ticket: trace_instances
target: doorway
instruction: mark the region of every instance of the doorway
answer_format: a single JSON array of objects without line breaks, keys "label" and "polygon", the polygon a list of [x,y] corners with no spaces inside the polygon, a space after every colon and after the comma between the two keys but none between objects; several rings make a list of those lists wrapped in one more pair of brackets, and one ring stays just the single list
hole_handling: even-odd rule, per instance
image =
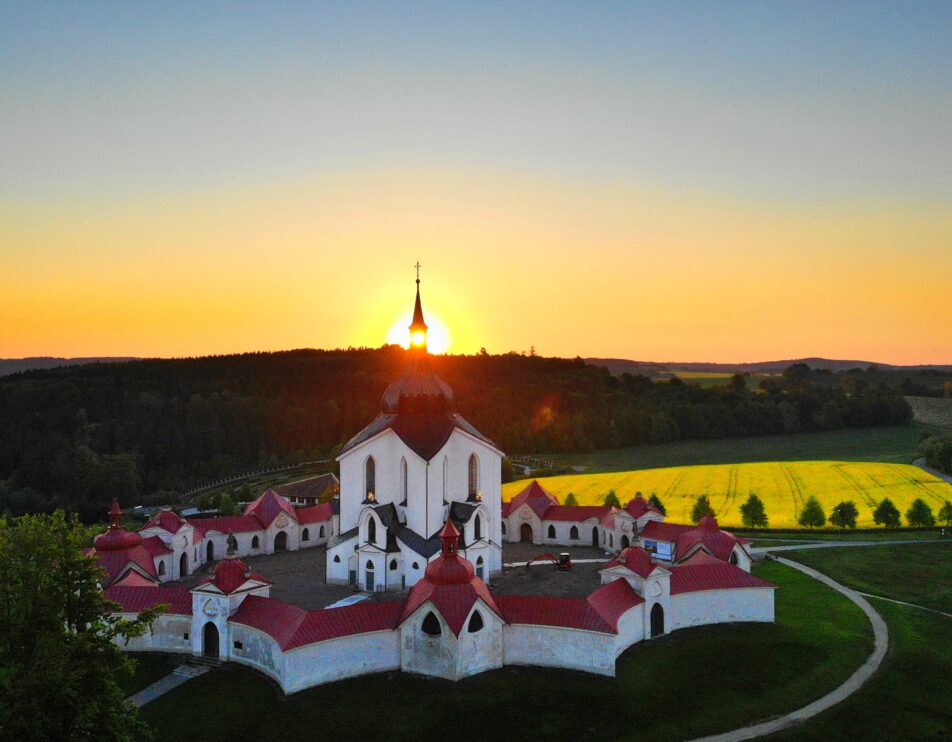
[{"label": "doorway", "polygon": [[214,560],[214,547],[213,542],[209,540],[207,544],[206,553],[206,561],[210,562]]},{"label": "doorway", "polygon": [[650,631],[651,639],[664,634],[664,613],[663,608],[660,603],[655,603],[651,610],[650,617]]},{"label": "doorway", "polygon": [[180,578],[185,578],[188,574],[188,564],[187,553],[182,553],[180,560]]},{"label": "doorway", "polygon": [[209,622],[205,624],[203,631],[203,656],[213,659],[219,659],[219,633],[214,623]]},{"label": "doorway", "polygon": [[599,536],[597,528],[593,528],[592,533],[592,543],[593,547],[598,548],[599,546]]},{"label": "doorway", "polygon": [[274,547],[274,551],[285,551],[287,548],[287,535],[285,531],[280,531],[275,535]]},{"label": "doorway", "polygon": [[533,533],[531,525],[527,523],[523,523],[520,528],[520,541],[523,543],[533,543]]}]

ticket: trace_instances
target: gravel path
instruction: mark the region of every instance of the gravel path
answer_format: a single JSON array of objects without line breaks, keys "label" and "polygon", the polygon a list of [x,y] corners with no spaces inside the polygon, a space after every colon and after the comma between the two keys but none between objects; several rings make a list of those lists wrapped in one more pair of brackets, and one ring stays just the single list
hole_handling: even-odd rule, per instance
[{"label": "gravel path", "polygon": [[135,694],[128,699],[137,707],[141,707],[191,679],[207,672],[211,668],[203,665],[191,665],[185,664],[176,668],[169,674]]},{"label": "gravel path", "polygon": [[863,610],[873,627],[875,643],[874,650],[863,665],[838,687],[818,700],[784,716],[768,721],[744,727],[725,733],[703,738],[694,742],[734,742],[768,735],[801,723],[823,712],[844,700],[862,687],[877,671],[888,649],[888,632],[885,622],[868,601],[859,593],[838,583],[813,569],[792,561],[778,557],[777,561],[800,571],[820,581],[844,595]]},{"label": "gravel path", "polygon": [[757,547],[750,549],[751,556],[761,556],[769,553],[807,549],[851,547],[865,547],[891,545],[920,544],[927,543],[948,543],[950,539],[920,539],[865,541],[832,541],[804,543],[797,545],[785,545],[779,546]]},{"label": "gravel path", "polygon": [[924,457],[914,460],[913,464],[928,473],[948,483],[952,484],[952,475],[945,474],[926,465]]}]

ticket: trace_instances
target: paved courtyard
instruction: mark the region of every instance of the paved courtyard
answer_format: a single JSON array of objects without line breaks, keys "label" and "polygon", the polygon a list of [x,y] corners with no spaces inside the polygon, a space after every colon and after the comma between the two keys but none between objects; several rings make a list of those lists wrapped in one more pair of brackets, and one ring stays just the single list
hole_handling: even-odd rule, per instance
[{"label": "paved courtyard", "polygon": [[[311,548],[265,555],[244,557],[243,561],[251,568],[274,583],[271,589],[272,597],[308,610],[324,608],[339,600],[354,595],[357,591],[346,585],[326,585],[325,580],[325,547]],[[499,594],[539,594],[569,596],[586,596],[599,586],[598,570],[602,563],[587,564],[576,564],[570,572],[560,572],[547,564],[530,567],[504,567],[503,572],[490,580],[490,587]],[[528,544],[506,544],[503,549],[503,563],[524,562],[539,554],[551,553],[557,557],[560,552],[568,551],[573,559],[598,559],[603,562],[610,558],[604,551],[590,547],[539,546]],[[211,572],[213,565],[207,564],[179,583],[191,587]],[[400,600],[403,596],[398,592],[372,594],[372,600]]]}]

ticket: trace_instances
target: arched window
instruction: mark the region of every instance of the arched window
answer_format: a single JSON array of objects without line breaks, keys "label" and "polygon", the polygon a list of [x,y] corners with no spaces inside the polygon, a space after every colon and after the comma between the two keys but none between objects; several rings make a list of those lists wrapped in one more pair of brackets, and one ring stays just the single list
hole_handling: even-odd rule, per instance
[{"label": "arched window", "polygon": [[396,560],[394,558],[390,563],[389,567],[391,571],[393,571],[397,570],[398,565]]},{"label": "arched window", "polygon": [[502,535],[506,535],[506,523],[503,521],[501,525],[501,531]]},{"label": "arched window", "polygon": [[442,632],[441,626],[439,620],[431,610],[425,617],[421,625],[421,629],[423,633],[429,636],[440,636]]},{"label": "arched window", "polygon": [[468,465],[468,495],[473,498],[479,489],[479,482],[478,459],[474,453],[470,455]]},{"label": "arched window", "polygon": [[572,526],[570,530],[570,539],[574,540],[578,540],[579,536],[579,532],[577,527],[576,526]]},{"label": "arched window", "polygon": [[256,534],[252,539],[251,548],[254,549],[258,549],[259,547],[260,541],[259,543],[259,538]]},{"label": "arched window", "polygon": [[467,630],[470,633],[477,633],[484,627],[484,623],[479,611],[474,611],[468,623]]},{"label": "arched window", "polygon": [[556,536],[556,531],[554,526],[553,525],[549,525],[547,531],[547,537],[550,538],[555,538]]},{"label": "arched window", "polygon": [[476,561],[476,574],[480,579],[484,579],[484,561],[482,556],[479,556]]},{"label": "arched window", "polygon": [[412,568],[415,570],[419,570],[419,565],[417,562],[413,562],[412,564]]},{"label": "arched window", "polygon": [[406,459],[402,457],[401,462],[401,483],[402,501],[405,502],[408,500],[408,467]]},{"label": "arched window", "polygon": [[474,540],[478,540],[482,538],[482,533],[481,516],[477,515],[474,522]]},{"label": "arched window", "polygon": [[375,462],[372,456],[367,458],[365,465],[365,499],[369,499],[369,495],[376,492],[375,483]]},{"label": "arched window", "polygon": [[443,499],[446,500],[447,498],[448,484],[448,469],[449,471],[448,457],[444,457],[443,464]]},{"label": "arched window", "polygon": [[333,559],[333,562],[336,563],[340,563],[341,561],[340,557],[339,555],[335,555]]},{"label": "arched window", "polygon": [[306,528],[302,530],[302,540],[304,541],[308,541],[309,539],[309,530],[310,529]]},{"label": "arched window", "polygon": [[238,543],[236,538],[233,534],[229,534],[227,541],[227,548],[228,552],[233,553],[237,551],[238,547]]},{"label": "arched window", "polygon": [[165,564],[164,560],[159,561],[158,570],[158,575],[162,577],[165,573]]},{"label": "arched window", "polygon": [[738,558],[736,552],[732,552],[729,560],[732,565],[737,565],[738,563]]},{"label": "arched window", "polygon": [[324,526],[320,526],[319,533],[319,538],[322,539],[325,537],[325,530]]},{"label": "arched window", "polygon": [[367,528],[367,537],[368,543],[376,543],[376,524],[375,520],[372,516],[368,519]]},{"label": "arched window", "polygon": [[609,534],[609,547],[612,547],[613,549],[613,535],[611,534]]},{"label": "arched window", "polygon": [[372,561],[368,559],[366,565],[366,569],[370,570],[374,570],[374,565]]}]

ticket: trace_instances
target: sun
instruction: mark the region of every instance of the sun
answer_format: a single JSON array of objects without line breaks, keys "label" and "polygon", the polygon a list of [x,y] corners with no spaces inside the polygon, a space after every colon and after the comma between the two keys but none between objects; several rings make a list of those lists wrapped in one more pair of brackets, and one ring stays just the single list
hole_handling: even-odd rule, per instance
[{"label": "sun", "polygon": [[[428,311],[426,315],[426,321],[428,328],[426,340],[428,351],[435,354],[439,354],[447,352],[451,344],[448,330],[441,320]],[[405,348],[409,348],[411,343],[409,327],[412,318],[412,314],[406,314],[396,321],[389,330],[386,337],[387,343],[400,345]],[[423,340],[414,336],[413,341],[416,345]]]}]

